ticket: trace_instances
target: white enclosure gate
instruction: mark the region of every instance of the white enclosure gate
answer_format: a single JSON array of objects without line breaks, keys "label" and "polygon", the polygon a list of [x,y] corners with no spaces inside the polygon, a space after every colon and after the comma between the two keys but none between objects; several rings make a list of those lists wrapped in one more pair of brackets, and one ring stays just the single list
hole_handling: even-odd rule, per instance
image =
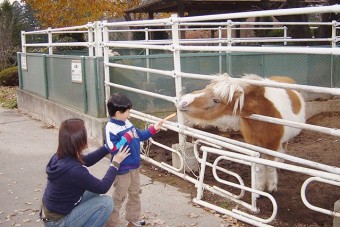
[{"label": "white enclosure gate", "polygon": [[[29,32],[23,34],[23,53],[27,47],[38,46],[44,46],[49,48],[49,54],[53,54],[53,47],[66,45],[87,46],[89,50],[89,56],[104,57],[105,88],[106,101],[110,96],[113,89],[118,89],[163,100],[172,104],[172,110],[176,110],[176,104],[183,93],[183,79],[190,81],[197,80],[206,81],[218,76],[201,73],[188,73],[183,71],[182,57],[184,53],[218,53],[218,66],[215,73],[233,72],[230,66],[225,69],[223,65],[231,66],[228,54],[245,52],[252,53],[312,54],[323,55],[330,55],[332,59],[340,56],[340,50],[337,46],[339,39],[337,35],[338,22],[320,23],[301,23],[300,26],[332,26],[332,37],[321,39],[291,39],[287,34],[287,26],[291,23],[277,22],[258,23],[259,26],[271,25],[273,29],[280,29],[284,31],[282,37],[256,37],[239,38],[233,37],[233,30],[240,29],[256,29],[251,26],[256,22],[232,22],[236,20],[257,17],[303,14],[330,13],[340,13],[340,5],[331,6],[288,9],[190,17],[180,18],[174,15],[169,18],[151,20],[109,23],[104,21],[86,25],[80,28],[88,31],[88,41],[84,43],[63,44],[50,42],[43,44],[27,44],[24,38]],[[177,111],[178,122],[164,122],[164,128],[177,132],[179,136],[179,144],[176,149],[159,143],[151,139],[142,156],[147,161],[161,168],[194,184],[197,189],[197,195],[194,202],[247,223],[257,226],[269,226],[276,216],[278,208],[275,199],[271,194],[254,189],[256,172],[255,167],[256,163],[305,174],[310,176],[301,187],[301,199],[307,207],[318,212],[340,218],[340,213],[315,206],[307,201],[305,193],[306,189],[311,182],[316,181],[340,187],[340,168],[336,166],[331,166],[276,152],[185,126],[185,120],[181,112]],[[129,86],[130,81],[125,85],[113,82],[110,76],[110,69],[121,69],[132,74],[138,75],[143,74],[147,82],[155,75],[167,77],[174,81],[175,89],[175,95],[166,95],[151,89],[142,89]],[[145,63],[141,66],[129,64],[129,53],[122,54],[121,49],[126,49],[137,52],[141,50],[148,56],[151,51],[160,51],[171,55],[173,69],[165,70],[160,66],[154,67],[150,66],[149,58],[145,58]],[[265,83],[251,80],[246,80],[250,84],[261,86],[281,87],[287,89],[295,89],[303,92],[319,94],[328,94],[332,96],[340,96],[340,89],[332,86],[326,87],[292,84]],[[329,128],[281,120],[253,114],[250,118],[324,133],[340,137],[340,129]],[[151,144],[164,148],[165,152],[172,152],[179,160],[179,166],[173,166],[163,162],[158,162],[147,155]],[[203,200],[204,191],[209,191],[231,200],[250,211],[248,213],[237,208],[229,210]],[[222,167],[219,162],[225,160],[249,166],[251,175],[251,186],[246,186],[240,175]],[[199,175],[195,177],[185,171],[187,162],[186,137],[193,137],[193,153],[199,165]],[[272,216],[265,218],[256,216],[259,210],[256,204],[258,194],[267,198],[272,202]],[[206,167],[211,168],[216,182],[241,190],[238,195],[216,186],[205,184]],[[215,30],[218,34],[218,38],[183,38],[183,33],[187,33],[192,30],[196,31],[209,30]],[[162,116],[156,116],[133,109],[131,116],[148,123],[153,123],[159,120]],[[295,46],[294,48],[284,46],[292,42],[303,42],[325,42],[330,45],[326,47],[309,47]],[[290,162],[290,164],[271,161],[260,158],[260,154],[267,154]],[[151,32],[166,32],[170,39],[158,39],[150,36]],[[233,176],[239,183],[228,181],[219,177],[218,171]],[[130,40],[132,32],[145,34],[142,40]],[[50,29],[43,32],[59,32],[64,31],[70,33],[79,27],[56,30]],[[251,194],[251,203],[242,200],[247,191]],[[208,154],[215,154],[217,158],[211,164],[207,158]],[[123,40],[117,41],[118,33],[125,34]],[[254,43],[272,43],[266,46],[255,46]],[[120,56],[113,56],[110,49],[119,52]],[[279,43],[283,46],[272,46]],[[235,25],[243,25],[235,29]],[[225,62],[222,58],[227,55]],[[167,108],[169,113],[171,108]]]}]

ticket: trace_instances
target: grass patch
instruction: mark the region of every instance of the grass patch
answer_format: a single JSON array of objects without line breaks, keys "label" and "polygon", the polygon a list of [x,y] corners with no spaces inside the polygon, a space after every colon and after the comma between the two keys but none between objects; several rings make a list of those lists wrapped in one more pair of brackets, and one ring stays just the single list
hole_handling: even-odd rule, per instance
[{"label": "grass patch", "polygon": [[0,86],[0,107],[7,109],[13,109],[17,108],[17,103],[16,94],[17,86]]}]

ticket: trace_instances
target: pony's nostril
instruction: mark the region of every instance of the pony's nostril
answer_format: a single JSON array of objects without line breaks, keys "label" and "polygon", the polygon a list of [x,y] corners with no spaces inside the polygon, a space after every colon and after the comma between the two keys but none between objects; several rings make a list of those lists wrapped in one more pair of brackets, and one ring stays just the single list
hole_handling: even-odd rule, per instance
[{"label": "pony's nostril", "polygon": [[187,106],[187,102],[185,101],[183,101],[179,103],[179,108],[183,108],[183,107]]}]

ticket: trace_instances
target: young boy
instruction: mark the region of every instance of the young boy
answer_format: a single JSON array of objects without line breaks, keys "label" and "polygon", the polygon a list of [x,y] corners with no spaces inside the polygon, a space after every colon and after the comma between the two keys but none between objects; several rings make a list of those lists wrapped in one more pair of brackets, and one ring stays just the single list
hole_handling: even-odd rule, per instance
[{"label": "young boy", "polygon": [[119,213],[122,205],[127,196],[125,219],[129,222],[127,226],[130,227],[145,225],[145,221],[141,220],[140,181],[139,168],[141,164],[140,155],[140,141],[144,141],[148,139],[159,131],[164,120],[159,121],[155,125],[151,125],[147,130],[141,130],[137,128],[128,120],[132,106],[130,99],[126,96],[120,93],[116,93],[112,95],[107,104],[108,112],[110,117],[105,129],[105,138],[106,146],[110,149],[112,154],[115,155],[121,146],[128,145],[131,153],[120,165],[117,175],[113,184],[114,186],[113,198],[114,204],[114,209],[105,227],[119,227]]}]

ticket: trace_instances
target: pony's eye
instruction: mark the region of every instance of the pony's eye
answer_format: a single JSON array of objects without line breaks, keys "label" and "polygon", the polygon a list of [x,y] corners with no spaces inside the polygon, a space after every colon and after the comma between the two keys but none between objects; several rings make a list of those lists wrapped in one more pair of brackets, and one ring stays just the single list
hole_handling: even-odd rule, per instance
[{"label": "pony's eye", "polygon": [[216,99],[213,99],[213,102],[216,103],[220,103],[220,100]]}]

